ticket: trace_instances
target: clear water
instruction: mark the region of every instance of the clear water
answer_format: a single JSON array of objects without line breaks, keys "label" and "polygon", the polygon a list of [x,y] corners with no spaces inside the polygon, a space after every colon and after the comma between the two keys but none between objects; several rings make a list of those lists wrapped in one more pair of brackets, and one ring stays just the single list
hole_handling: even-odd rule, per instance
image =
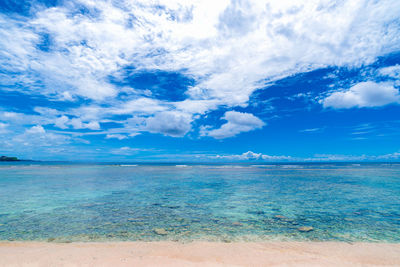
[{"label": "clear water", "polygon": [[[400,242],[400,164],[361,164],[244,165],[138,165],[66,164],[44,163],[1,163],[0,168],[0,240],[43,240],[64,242],[75,241],[156,240],[177,240],[181,241],[200,240],[223,241],[297,240],[391,242]],[[309,232],[300,232],[299,227],[313,227]]]}]

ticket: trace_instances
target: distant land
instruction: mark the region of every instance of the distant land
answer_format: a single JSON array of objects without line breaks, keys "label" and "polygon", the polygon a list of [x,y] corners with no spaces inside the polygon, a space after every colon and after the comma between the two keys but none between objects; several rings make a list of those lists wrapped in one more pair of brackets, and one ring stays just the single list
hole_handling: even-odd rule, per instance
[{"label": "distant land", "polygon": [[16,157],[1,156],[0,159],[0,161],[19,161],[21,160]]}]

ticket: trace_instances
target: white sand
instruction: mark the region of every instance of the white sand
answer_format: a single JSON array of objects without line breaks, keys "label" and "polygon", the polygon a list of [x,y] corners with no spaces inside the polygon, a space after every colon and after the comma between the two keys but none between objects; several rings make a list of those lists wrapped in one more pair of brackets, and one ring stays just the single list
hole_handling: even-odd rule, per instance
[{"label": "white sand", "polygon": [[248,243],[237,242],[233,243],[201,242],[183,243],[171,242],[117,242],[95,243],[69,243],[13,242],[1,242],[0,247],[0,266],[111,266],[115,267],[120,266],[325,266],[400,266],[400,244],[366,243],[311,242],[270,242]]}]

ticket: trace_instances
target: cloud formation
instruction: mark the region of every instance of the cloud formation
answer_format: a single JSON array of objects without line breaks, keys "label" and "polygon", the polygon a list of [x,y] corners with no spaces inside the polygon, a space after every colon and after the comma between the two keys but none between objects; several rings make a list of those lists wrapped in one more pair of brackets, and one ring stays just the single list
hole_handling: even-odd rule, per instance
[{"label": "cloud formation", "polygon": [[67,116],[63,115],[62,116],[55,119],[54,125],[58,127],[58,128],[65,129],[71,126],[75,129],[82,129],[99,130],[100,126],[98,122],[94,121],[92,121],[87,123],[81,122],[83,121],[79,118],[75,118],[69,119]]},{"label": "cloud formation", "polygon": [[400,103],[400,94],[399,90],[394,87],[392,83],[384,82],[380,83],[370,82],[361,82],[344,91],[335,92],[325,98],[322,102],[325,108],[330,107],[340,109],[344,108],[363,107],[377,107],[382,106],[393,103]]},{"label": "cloud formation", "polygon": [[[30,4],[31,9],[21,14],[0,12],[0,90],[5,95],[14,94],[30,105],[23,105],[0,108],[0,134],[6,139],[10,132],[21,137],[15,142],[25,143],[26,132],[39,125],[48,134],[63,135],[68,142],[82,142],[76,136],[100,135],[104,138],[122,142],[140,133],[159,134],[178,138],[194,134],[221,139],[233,137],[245,132],[261,129],[265,126],[265,110],[252,111],[249,101],[257,90],[265,90],[277,81],[303,73],[321,69],[356,69],[377,62],[378,58],[400,51],[400,6],[397,0],[372,1],[366,0],[340,1],[312,0],[308,1],[212,0],[196,1],[182,0],[160,1],[130,0],[114,1],[73,0],[60,2],[53,6]],[[399,65],[384,66],[374,73],[379,79],[368,77],[350,82],[352,86],[333,86],[321,102],[324,108],[345,109],[356,107],[370,108],[399,102]],[[222,122],[210,116],[223,113]],[[261,103],[271,99],[259,99]]]},{"label": "cloud formation", "polygon": [[292,159],[292,157],[288,156],[273,156],[260,153],[256,153],[251,151],[247,151],[247,152],[240,154],[220,155],[210,156],[213,158],[223,160],[243,161],[252,160],[273,161],[277,162],[280,161],[287,161]]},{"label": "cloud formation", "polygon": [[163,113],[158,113],[151,117],[147,118],[145,122],[145,126],[140,129],[155,133],[159,133],[170,136],[176,137],[180,137],[185,135],[191,128],[191,123],[192,119],[190,115],[185,114],[176,112],[161,112]]},{"label": "cloud formation", "polygon": [[187,89],[190,100],[218,99],[219,105],[245,105],[250,94],[261,85],[260,80],[269,80],[303,71],[331,65],[342,66],[346,65],[353,66],[374,61],[376,57],[399,49],[399,30],[396,22],[400,9],[396,1],[347,1],[331,3],[324,1],[306,1],[299,3],[284,1],[266,3],[262,1],[200,1],[170,1],[166,2],[122,1],[117,5],[109,1],[76,0],[62,6],[40,9],[22,23],[15,19],[2,15],[1,44],[2,51],[1,64],[11,71],[18,72],[13,81],[23,83],[21,90],[29,90],[67,101],[82,97],[98,101],[103,101],[117,96],[122,89],[108,80],[109,75],[119,75],[125,66],[133,66],[138,70],[180,71],[185,68],[185,73],[197,79],[196,85]]},{"label": "cloud formation", "polygon": [[396,64],[397,65],[382,68],[378,71],[380,75],[390,77],[396,79],[400,79],[400,65]]},{"label": "cloud formation", "polygon": [[328,154],[317,154],[312,157],[301,157],[278,155],[268,155],[260,153],[256,153],[251,151],[247,151],[247,152],[240,154],[217,155],[213,156],[208,156],[214,159],[217,159],[231,161],[248,161],[255,160],[259,161],[282,162],[342,162],[351,161],[355,162],[368,161],[379,161],[396,160],[400,159],[400,153],[396,152],[387,154],[375,155],[350,155]]},{"label": "cloud formation", "polygon": [[222,139],[235,136],[240,133],[262,128],[265,124],[264,122],[252,114],[233,111],[227,111],[221,119],[228,121],[219,128],[210,130],[208,127],[203,128],[201,134],[206,136],[210,136],[217,139]]}]

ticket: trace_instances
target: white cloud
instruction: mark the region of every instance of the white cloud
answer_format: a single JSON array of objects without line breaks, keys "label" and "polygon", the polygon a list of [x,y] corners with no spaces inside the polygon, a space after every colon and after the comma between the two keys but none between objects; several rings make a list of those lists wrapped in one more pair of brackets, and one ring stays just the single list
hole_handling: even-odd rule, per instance
[{"label": "white cloud", "polygon": [[24,152],[37,148],[40,150],[43,148],[49,148],[53,147],[54,148],[65,145],[70,142],[70,137],[61,134],[57,134],[46,131],[42,125],[35,125],[21,133],[16,133],[11,139],[11,144],[8,146],[14,149],[12,150]]},{"label": "white cloud", "polygon": [[262,155],[262,159],[265,160],[271,160],[275,161],[282,160],[290,160],[293,158],[290,156],[276,156],[266,155]]},{"label": "white cloud", "polygon": [[29,125],[38,124],[43,125],[51,123],[49,118],[45,116],[27,114],[15,112],[11,112],[5,111],[4,112],[0,112],[0,119],[4,121],[9,123],[9,125]]},{"label": "white cloud", "polygon": [[258,118],[252,114],[248,113],[244,113],[233,111],[228,111],[221,119],[228,121],[218,129],[214,129],[210,130],[209,127],[204,127],[201,133],[203,135],[210,136],[217,139],[222,139],[235,136],[240,133],[262,128],[266,124]]},{"label": "white cloud", "polygon": [[300,132],[309,133],[320,132],[324,130],[324,128],[307,128],[309,129],[305,129],[298,131]]},{"label": "white cloud", "polygon": [[106,139],[116,139],[121,140],[129,138],[125,135],[119,134],[107,134],[106,137]]},{"label": "white cloud", "polygon": [[302,161],[334,161],[338,162],[343,161],[374,161],[389,160],[393,160],[400,159],[400,154],[399,152],[395,152],[393,153],[378,155],[349,155],[327,154],[317,154],[313,156],[315,157],[309,158],[303,158]]},{"label": "white cloud", "polygon": [[279,155],[268,155],[260,153],[256,153],[251,151],[246,152],[241,154],[219,155],[208,155],[208,157],[213,159],[230,160],[260,160],[276,162],[282,161],[299,162],[337,162],[360,161],[374,161],[395,160],[400,159],[400,153],[396,152],[387,154],[377,155],[350,155],[328,154],[317,154],[312,157],[298,157]]},{"label": "white cloud", "polygon": [[77,129],[82,129],[99,130],[100,128],[99,122],[95,121],[87,121],[83,122],[81,118],[74,118],[70,119],[64,115],[58,115],[62,113],[54,109],[45,108],[41,107],[35,107],[34,111],[41,114],[37,115],[5,111],[0,113],[0,118],[4,121],[9,125],[15,129],[17,128],[29,126],[36,124],[41,127],[44,125],[54,125],[59,128],[64,130],[70,127]]},{"label": "white cloud", "polygon": [[[166,2],[124,1],[119,3],[120,8],[108,1],[96,1],[82,0],[73,2],[67,7],[56,7],[40,10],[33,18],[22,25],[3,16],[1,45],[5,55],[3,66],[35,73],[47,85],[43,93],[58,95],[61,99],[70,100],[76,95],[98,100],[103,100],[116,95],[119,89],[107,81],[108,75],[118,72],[121,66],[133,64],[140,68],[170,70],[186,69],[188,74],[201,78],[200,83],[190,90],[191,97],[207,96],[218,99],[221,104],[240,105],[246,103],[250,93],[260,86],[258,82],[263,79],[273,79],[316,67],[331,65],[356,65],[373,61],[376,57],[399,49],[399,30],[395,22],[400,12],[400,8],[396,0],[369,2],[360,0],[339,2],[315,1],[294,2],[289,0],[272,2],[258,1],[170,1]],[[42,32],[49,33],[52,39],[50,52],[42,52],[36,48]],[[73,13],[74,2],[98,11],[95,17]]]},{"label": "white cloud", "polygon": [[395,152],[393,153],[392,153],[381,155],[376,156],[375,158],[378,159],[382,160],[383,159],[385,160],[400,159],[400,152]]},{"label": "white cloud", "polygon": [[163,113],[158,113],[153,116],[146,119],[145,126],[140,129],[155,133],[159,133],[170,136],[177,137],[183,136],[191,130],[191,125],[192,119],[191,115],[179,112],[161,112]]},{"label": "white cloud", "polygon": [[260,153],[256,153],[251,151],[246,152],[242,154],[226,155],[222,155],[210,156],[213,158],[217,159],[236,160],[256,160],[275,161],[285,161],[290,160],[293,158],[289,156],[276,156],[268,155]]},{"label": "white cloud", "polygon": [[40,125],[38,125],[31,127],[32,128],[26,130],[26,133],[31,134],[42,134],[46,133],[45,129]]},{"label": "white cloud", "polygon": [[64,115],[60,117],[55,120],[55,126],[61,129],[66,129],[69,127],[66,125],[69,121],[69,120],[67,116]]},{"label": "white cloud", "polygon": [[363,107],[375,107],[382,106],[393,103],[400,103],[400,95],[399,90],[394,87],[393,84],[387,82],[377,83],[368,81],[359,83],[344,91],[335,92],[330,95],[321,101],[323,105],[326,108],[330,107],[338,109],[344,108]]},{"label": "white cloud", "polygon": [[100,127],[99,123],[95,121],[91,121],[91,122],[84,124],[83,127],[86,128],[93,130],[99,130],[100,128]]},{"label": "white cloud", "polygon": [[84,126],[81,120],[82,119],[76,118],[72,118],[70,121],[71,126],[75,129],[80,129],[84,128]]},{"label": "white cloud", "polygon": [[249,152],[246,152],[241,155],[243,158],[250,159],[260,159],[262,158],[262,154],[260,153],[255,153],[251,151],[247,151]]},{"label": "white cloud", "polygon": [[83,121],[79,118],[74,118],[70,119],[66,116],[64,115],[55,119],[54,124],[57,127],[61,129],[66,129],[70,126],[71,126],[75,129],[82,129],[99,130],[100,128],[100,124],[96,121],[92,121],[87,123],[81,122]]},{"label": "white cloud", "polygon": [[400,65],[396,65],[382,68],[378,70],[378,73],[383,76],[386,76],[397,79],[400,79]]}]

